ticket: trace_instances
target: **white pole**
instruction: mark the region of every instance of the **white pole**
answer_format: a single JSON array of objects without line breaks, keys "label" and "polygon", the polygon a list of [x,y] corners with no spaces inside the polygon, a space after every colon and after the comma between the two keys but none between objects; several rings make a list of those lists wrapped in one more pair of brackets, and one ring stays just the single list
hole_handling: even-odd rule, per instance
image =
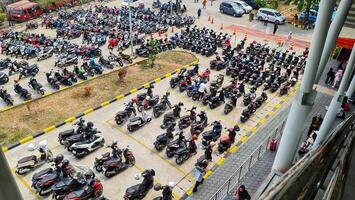
[{"label": "white pole", "polygon": [[339,87],[337,92],[335,96],[333,97],[327,112],[325,116],[319,131],[315,142],[312,148],[316,148],[325,140],[329,133],[335,119],[336,119],[336,115],[342,103],[344,96],[345,91],[347,87],[353,71],[355,64],[355,48],[353,48],[347,65]]},{"label": "white pole", "polygon": [[321,55],[320,49],[323,49],[330,23],[331,13],[333,10],[336,0],[322,0],[320,3],[318,18],[312,38],[312,42],[310,48],[309,58],[307,62],[301,85],[292,104],[291,108],[280,143],[273,165],[272,169],[278,172],[284,173],[291,167],[298,148],[298,145],[303,135],[303,128],[307,118],[310,113],[314,103],[316,92],[313,88],[315,78]]}]

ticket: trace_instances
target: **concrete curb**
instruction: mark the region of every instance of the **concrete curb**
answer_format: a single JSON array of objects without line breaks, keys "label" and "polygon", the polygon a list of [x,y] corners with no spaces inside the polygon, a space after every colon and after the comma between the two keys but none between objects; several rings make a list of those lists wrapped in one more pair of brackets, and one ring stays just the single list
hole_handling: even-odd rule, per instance
[{"label": "concrete curb", "polygon": [[[262,125],[266,123],[266,122],[274,113],[276,111],[280,108],[283,103],[287,102],[289,96],[290,97],[291,97],[295,95],[295,93],[299,87],[299,85],[296,85],[292,91],[289,91],[288,95],[284,97],[282,97],[282,100],[273,107],[272,111],[271,111],[266,115],[253,127],[247,132],[245,136],[243,136],[241,140],[237,141],[235,145],[231,146],[226,152],[215,164],[211,169],[206,171],[206,176],[205,174],[204,179],[206,179],[221,165],[222,165],[229,156],[237,151],[240,146],[248,140],[248,138],[252,136]],[[192,193],[193,185],[192,187],[188,189],[186,193],[180,198],[180,200],[184,200],[188,198],[188,196],[192,195],[193,191]]]},{"label": "concrete curb", "polygon": [[[62,122],[56,123],[58,124],[53,125],[31,135],[21,139],[16,142],[15,143],[5,147],[2,147],[2,152],[6,152],[32,140],[53,130],[66,124],[70,123],[79,118],[89,114],[92,112],[104,107],[125,97],[135,93],[151,85],[152,85],[181,71],[181,68],[188,68],[193,64],[198,64],[199,62],[197,58],[195,58],[197,59],[193,62],[175,70],[175,71],[168,73],[151,81],[140,86],[141,87],[131,89],[130,91],[124,94],[116,96],[116,97],[110,100],[102,102],[97,106],[88,109],[81,113],[74,116],[68,118]],[[102,76],[96,76],[89,80],[91,80],[95,78],[100,77]],[[55,93],[60,91],[60,90],[53,93],[47,95],[47,96]],[[80,84],[87,81],[82,81],[84,82],[77,83]],[[68,86],[67,88],[63,88],[62,90],[69,88]],[[33,99],[36,100],[41,98],[36,98],[38,99]],[[121,69],[123,68],[118,68]],[[103,76],[106,74],[102,75]],[[24,104],[19,104],[22,105]]]}]

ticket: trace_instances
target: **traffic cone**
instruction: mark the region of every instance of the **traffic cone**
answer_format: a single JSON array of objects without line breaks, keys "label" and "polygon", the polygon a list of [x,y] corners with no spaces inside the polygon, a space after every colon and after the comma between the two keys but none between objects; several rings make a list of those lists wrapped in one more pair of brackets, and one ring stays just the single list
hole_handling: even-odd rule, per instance
[{"label": "traffic cone", "polygon": [[209,15],[208,20],[209,21],[211,21],[211,17]]},{"label": "traffic cone", "polygon": [[212,18],[211,23],[212,24],[214,24],[214,18]]},{"label": "traffic cone", "polygon": [[174,27],[172,27],[172,31],[170,32],[174,33]]},{"label": "traffic cone", "polygon": [[222,22],[220,29],[221,30],[223,30],[223,24]]},{"label": "traffic cone", "polygon": [[235,37],[236,33],[236,30],[234,29],[233,34]]},{"label": "traffic cone", "polygon": [[161,31],[159,29],[158,33],[158,37],[161,37]]}]

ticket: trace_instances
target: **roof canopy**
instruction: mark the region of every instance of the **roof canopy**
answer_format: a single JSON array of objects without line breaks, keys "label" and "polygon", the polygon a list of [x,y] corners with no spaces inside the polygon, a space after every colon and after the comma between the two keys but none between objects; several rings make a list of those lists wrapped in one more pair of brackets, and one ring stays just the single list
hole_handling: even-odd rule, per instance
[{"label": "roof canopy", "polygon": [[29,0],[21,0],[21,1],[8,5],[7,8],[9,10],[14,10],[12,9],[19,10],[25,9],[33,7],[37,5],[37,3],[28,1]]},{"label": "roof canopy", "polygon": [[342,47],[348,49],[352,49],[355,42],[355,39],[348,38],[344,38],[338,37],[340,38],[337,38],[336,42],[336,46]]}]

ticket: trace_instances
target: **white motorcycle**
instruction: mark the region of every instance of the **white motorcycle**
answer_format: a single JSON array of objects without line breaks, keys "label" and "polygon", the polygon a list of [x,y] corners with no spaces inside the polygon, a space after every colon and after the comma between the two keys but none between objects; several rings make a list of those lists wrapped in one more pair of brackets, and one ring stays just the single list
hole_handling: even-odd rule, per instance
[{"label": "white motorcycle", "polygon": [[29,152],[30,151],[33,151],[38,148],[39,149],[40,148],[44,149],[46,157],[44,158],[39,157],[41,156],[34,155],[28,156],[20,159],[17,164],[16,166],[16,170],[15,172],[20,175],[22,175],[30,171],[31,170],[36,168],[46,163],[52,162],[53,160],[53,155],[50,149],[47,148],[47,142],[45,141],[40,141],[38,147],[35,147],[35,145],[31,143],[28,147]]},{"label": "white motorcycle", "polygon": [[142,127],[146,124],[152,120],[153,119],[149,116],[147,114],[144,110],[142,113],[142,116],[136,116],[129,119],[129,122],[127,126],[128,131],[132,132],[140,128],[141,127]]},{"label": "white motorcycle", "polygon": [[80,142],[77,142],[71,145],[72,153],[73,153],[75,157],[79,159],[82,158],[95,150],[104,146],[105,142],[103,135],[102,135],[98,133],[91,135],[91,138],[88,140]]}]

